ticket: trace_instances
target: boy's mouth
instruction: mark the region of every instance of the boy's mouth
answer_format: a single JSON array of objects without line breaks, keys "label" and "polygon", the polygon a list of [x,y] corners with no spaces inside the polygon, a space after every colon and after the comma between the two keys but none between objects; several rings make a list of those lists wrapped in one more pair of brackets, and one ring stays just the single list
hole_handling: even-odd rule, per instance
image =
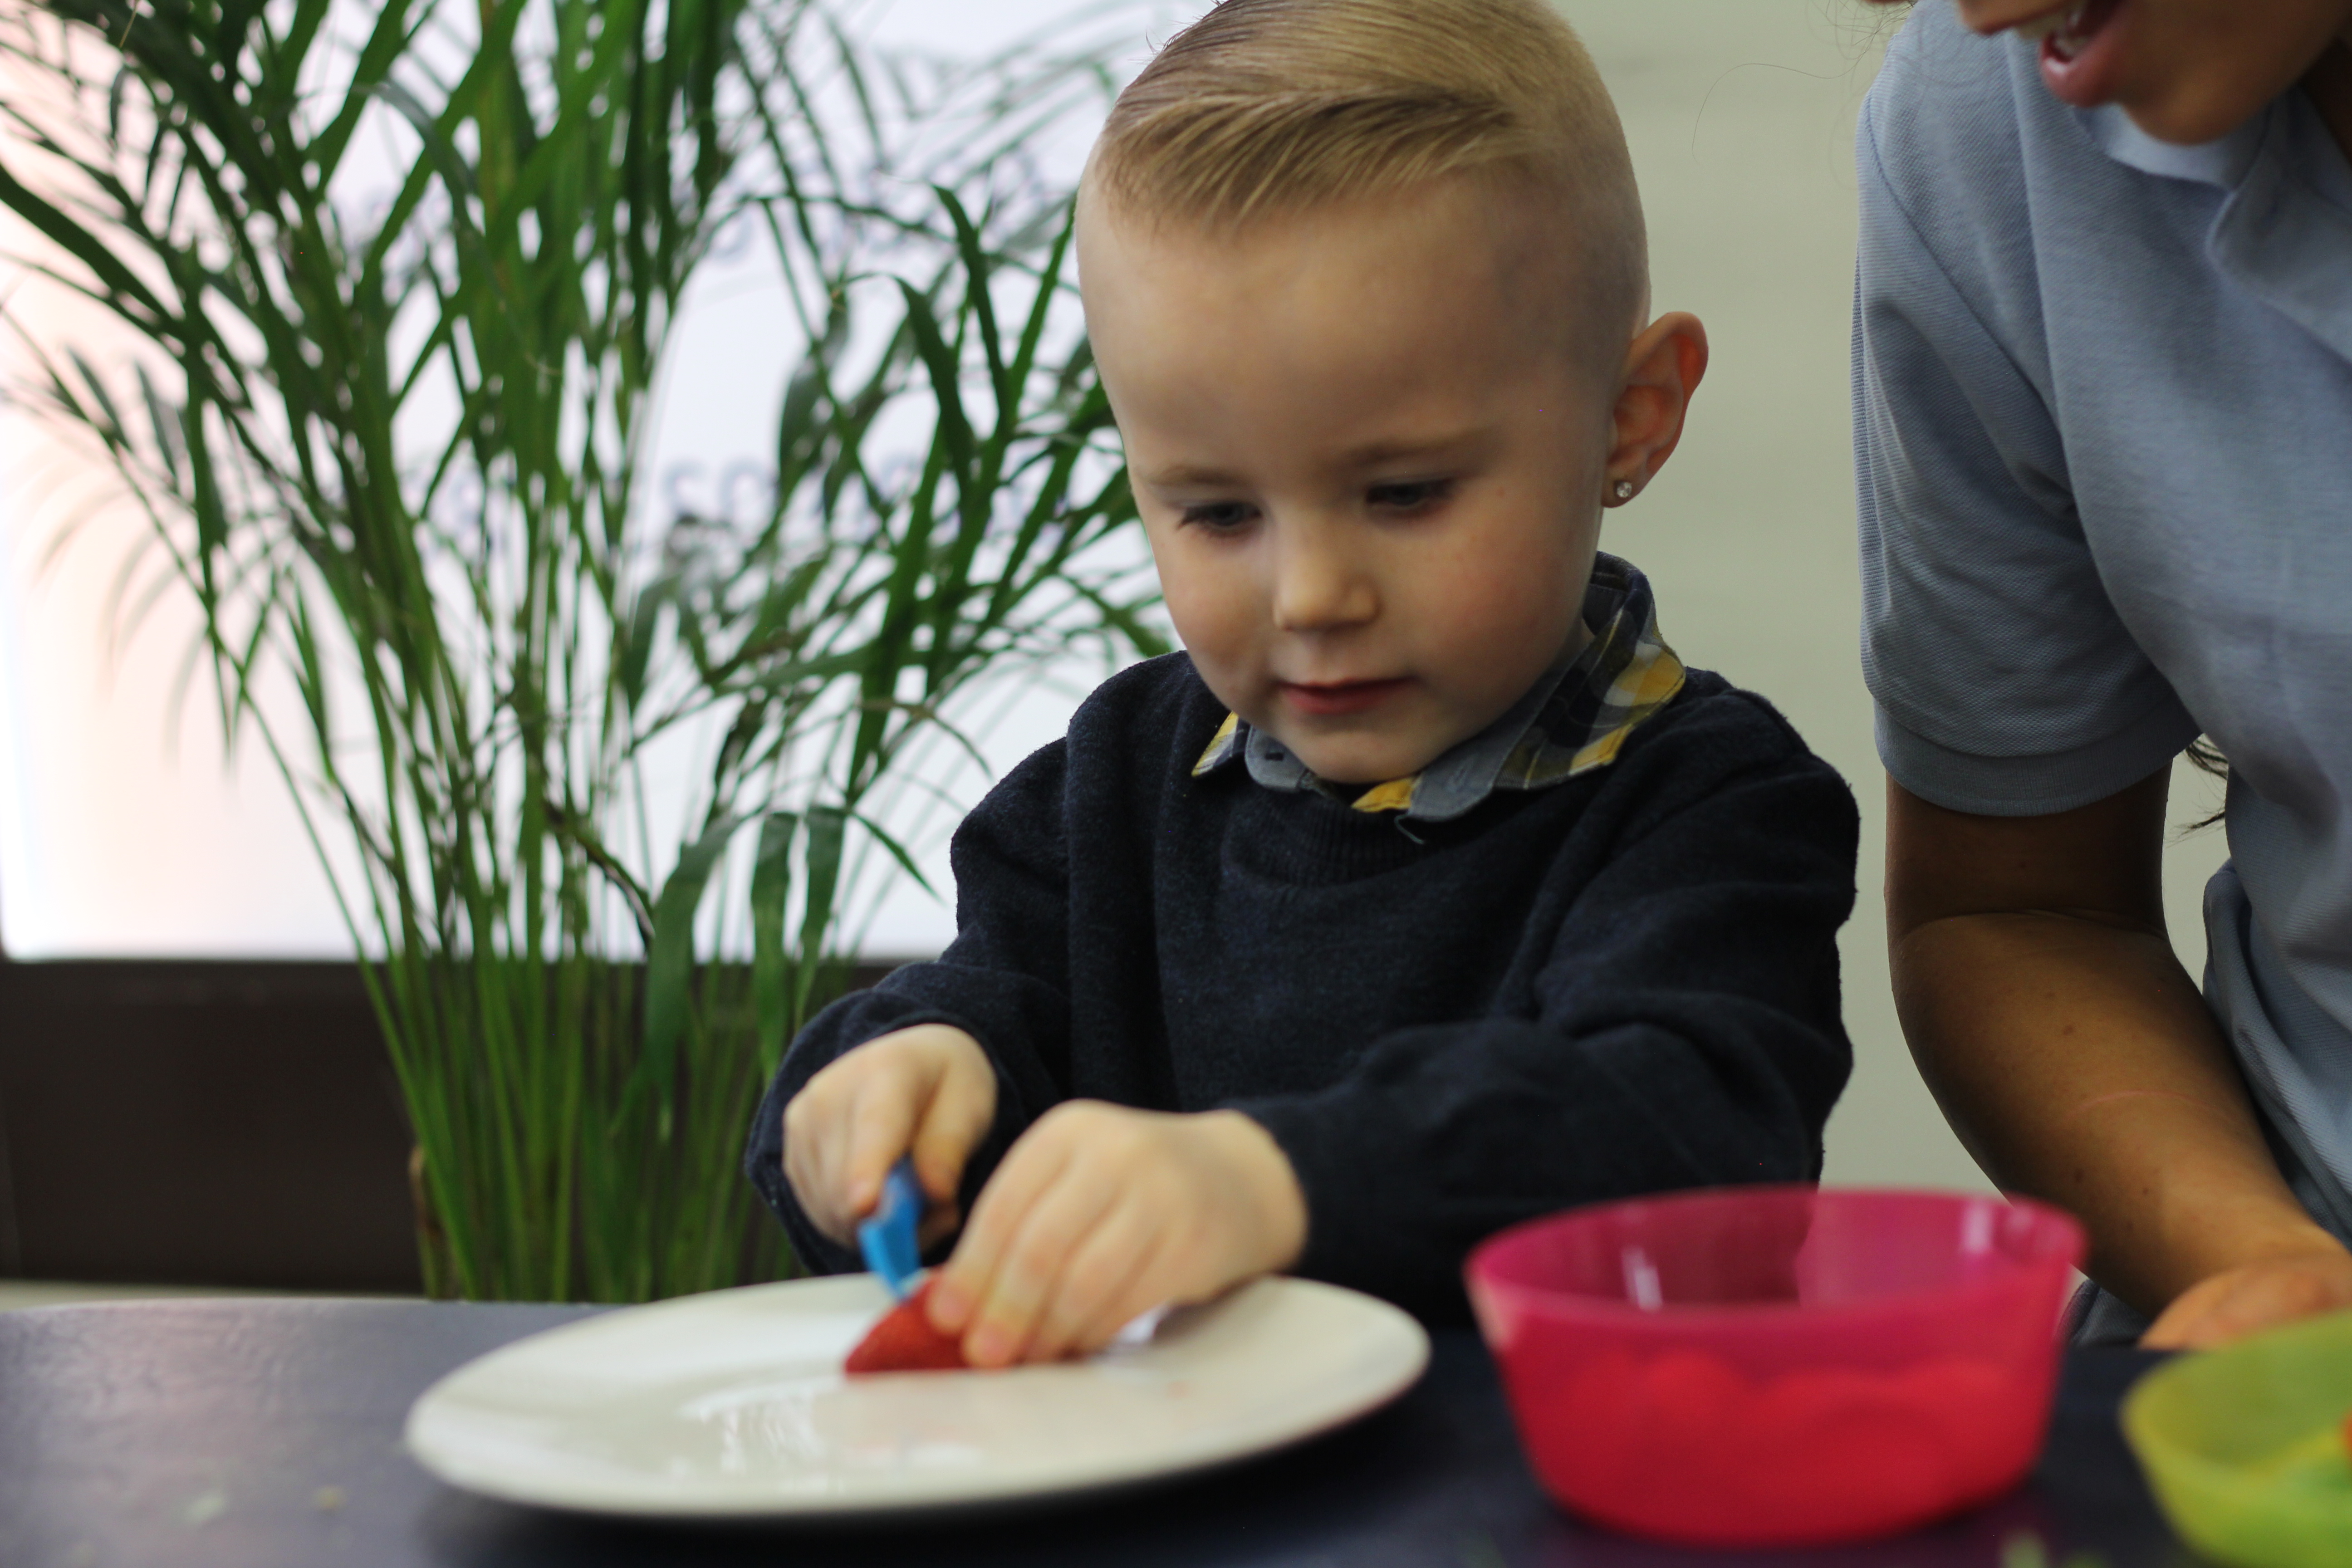
[{"label": "boy's mouth", "polygon": [[2073,4],[2050,11],[2016,26],[2019,36],[2040,42],[2039,68],[2047,88],[2056,98],[2080,108],[2094,107],[2113,96],[2119,51],[2117,28],[2112,26],[2125,0],[2074,0]]},{"label": "boy's mouth", "polygon": [[1318,717],[1351,714],[1368,710],[1402,690],[1410,683],[1405,678],[1317,683],[1277,681],[1280,695],[1297,712]]}]

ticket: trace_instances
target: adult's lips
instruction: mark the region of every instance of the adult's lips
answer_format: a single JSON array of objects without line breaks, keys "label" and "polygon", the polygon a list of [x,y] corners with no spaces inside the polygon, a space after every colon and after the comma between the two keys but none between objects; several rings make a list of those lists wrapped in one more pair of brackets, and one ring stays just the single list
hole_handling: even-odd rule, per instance
[{"label": "adult's lips", "polygon": [[2022,37],[2039,41],[2039,68],[2047,88],[2055,97],[2076,107],[2092,108],[2113,97],[2120,58],[2120,38],[2125,29],[2116,24],[2127,0],[2077,0],[2073,4],[2019,23],[2014,29]]}]

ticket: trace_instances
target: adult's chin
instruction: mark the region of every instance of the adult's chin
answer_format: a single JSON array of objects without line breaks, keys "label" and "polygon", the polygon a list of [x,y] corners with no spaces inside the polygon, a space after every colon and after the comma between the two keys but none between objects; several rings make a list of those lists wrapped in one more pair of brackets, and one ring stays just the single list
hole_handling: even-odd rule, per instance
[{"label": "adult's chin", "polygon": [[2172,92],[2118,100],[2118,105],[2139,130],[2158,141],[2179,145],[2198,145],[2220,140],[2247,123],[2275,97],[2275,93],[2217,91],[2188,85]]}]

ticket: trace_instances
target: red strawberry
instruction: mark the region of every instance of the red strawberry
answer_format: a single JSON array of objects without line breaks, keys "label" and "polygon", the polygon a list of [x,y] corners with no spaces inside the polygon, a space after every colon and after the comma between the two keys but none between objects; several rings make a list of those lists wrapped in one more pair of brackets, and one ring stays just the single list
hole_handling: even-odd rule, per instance
[{"label": "red strawberry", "polygon": [[927,1279],[912,1294],[882,1317],[847,1357],[844,1369],[849,1375],[908,1371],[965,1369],[966,1365],[959,1339],[940,1333],[928,1320],[923,1305],[932,1282]]}]

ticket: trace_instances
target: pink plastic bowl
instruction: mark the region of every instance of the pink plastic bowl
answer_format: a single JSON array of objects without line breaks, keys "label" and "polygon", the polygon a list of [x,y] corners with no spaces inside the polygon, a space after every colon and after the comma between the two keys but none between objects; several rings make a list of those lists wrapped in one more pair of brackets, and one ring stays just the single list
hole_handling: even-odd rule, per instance
[{"label": "pink plastic bowl", "polygon": [[1718,1547],[1827,1543],[1900,1531],[2006,1492],[2032,1468],[2046,1427],[2058,1363],[2060,1317],[2084,1242],[2073,1218],[2041,1204],[1956,1194],[1785,1185],[1707,1191],[1598,1205],[1526,1223],[1488,1239],[1468,1259],[1467,1286],[1538,1479],[1559,1502],[1612,1529]]}]

